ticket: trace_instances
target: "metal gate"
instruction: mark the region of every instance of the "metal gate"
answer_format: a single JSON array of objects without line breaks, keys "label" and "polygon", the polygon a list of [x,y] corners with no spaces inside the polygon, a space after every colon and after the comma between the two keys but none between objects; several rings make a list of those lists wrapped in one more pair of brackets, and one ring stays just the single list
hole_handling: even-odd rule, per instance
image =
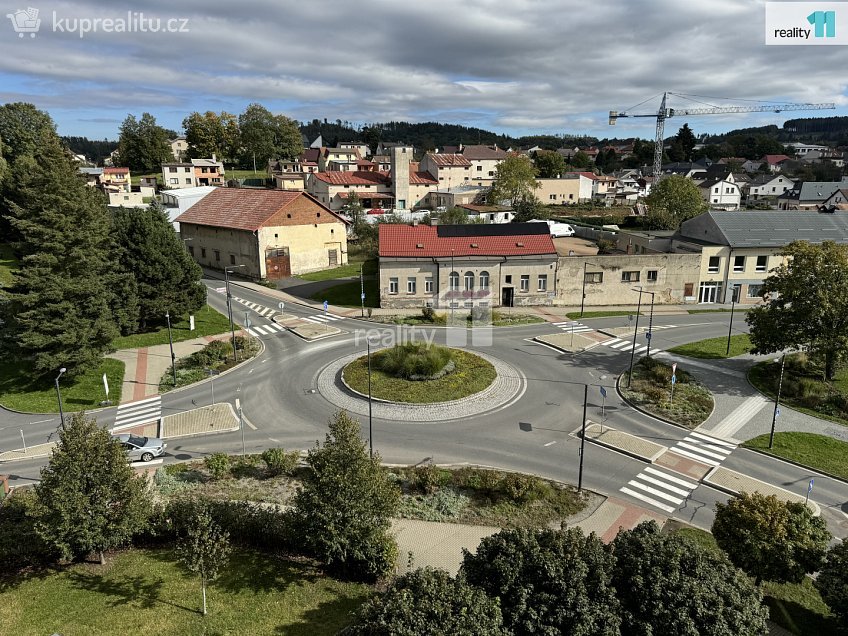
[{"label": "metal gate", "polygon": [[272,280],[284,278],[291,276],[290,259],[288,248],[281,249],[270,249],[266,251],[265,261],[266,265],[266,275],[267,279]]}]

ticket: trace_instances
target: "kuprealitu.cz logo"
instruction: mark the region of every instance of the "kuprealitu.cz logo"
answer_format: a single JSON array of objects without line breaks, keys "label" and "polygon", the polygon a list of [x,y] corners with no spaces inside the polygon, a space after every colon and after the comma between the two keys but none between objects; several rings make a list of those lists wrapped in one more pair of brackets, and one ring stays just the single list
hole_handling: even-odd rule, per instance
[{"label": "kuprealitu.cz logo", "polygon": [[848,45],[848,2],[765,2],[765,44],[770,45]]},{"label": "kuprealitu.cz logo", "polygon": [[[146,15],[142,12],[129,11],[123,15],[108,17],[69,17],[59,15],[56,11],[52,11],[50,29],[53,33],[69,33],[84,39],[88,34],[101,33],[159,33],[172,34],[189,32],[189,19],[180,17],[164,18]],[[40,31],[42,21],[37,8],[28,7],[24,9],[19,9],[6,15],[19,38],[23,38],[27,35],[33,39]]]}]

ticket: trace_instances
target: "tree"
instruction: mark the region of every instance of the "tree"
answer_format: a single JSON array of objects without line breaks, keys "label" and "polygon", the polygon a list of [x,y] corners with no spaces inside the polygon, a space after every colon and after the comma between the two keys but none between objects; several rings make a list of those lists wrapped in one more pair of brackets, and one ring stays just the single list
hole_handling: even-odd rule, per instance
[{"label": "tree", "polygon": [[706,211],[708,207],[702,198],[701,193],[697,186],[692,180],[680,175],[671,175],[661,179],[652,189],[651,193],[646,199],[649,209],[647,216],[648,229],[677,229],[683,221],[696,216]]},{"label": "tree", "polygon": [[376,126],[368,126],[362,129],[362,136],[364,141],[369,147],[372,154],[375,154],[381,139],[382,129]]},{"label": "tree", "polygon": [[573,156],[570,161],[571,165],[578,170],[584,170],[588,169],[592,162],[588,154],[581,150],[578,150]]},{"label": "tree", "polygon": [[774,495],[768,496],[755,492],[751,494],[743,493],[731,499],[727,504],[717,503],[712,532],[719,546],[724,550],[735,565],[756,579],[757,585],[764,580],[779,582],[801,582],[806,574],[816,571],[822,566],[831,536],[822,517],[814,517],[807,506],[798,502],[782,502]]},{"label": "tree", "polygon": [[762,593],[749,579],[722,556],[676,534],[663,534],[655,521],[642,523],[632,530],[620,532],[610,546],[615,559],[613,581],[622,609],[622,634],[641,636],[665,634],[698,634],[704,636],[757,636],[766,633],[767,608],[762,604]]},{"label": "tree", "polygon": [[530,159],[522,155],[511,154],[497,165],[492,186],[488,196],[489,203],[496,204],[506,200],[513,208],[520,202],[534,197],[534,191],[540,186],[536,180],[536,171]]},{"label": "tree", "polygon": [[204,113],[193,112],[183,120],[182,124],[185,131],[188,147],[188,156],[192,158],[209,158],[215,155],[222,161],[235,161],[240,148],[240,135],[237,118],[233,115],[223,111],[219,115],[211,110]]},{"label": "tree", "polygon": [[270,159],[291,160],[299,156],[303,149],[302,137],[297,123],[282,115],[274,115],[260,104],[254,103],[248,106],[238,119],[241,136],[242,149],[241,166],[252,166],[255,159],[257,166],[265,167]]},{"label": "tree", "polygon": [[32,104],[18,102],[5,104],[0,107],[0,139],[3,145],[3,155],[6,161],[10,163],[22,156],[33,156],[44,138],[55,136],[55,124],[47,113],[39,110]]},{"label": "tree", "polygon": [[547,219],[551,217],[550,211],[537,197],[533,197],[520,201],[515,207],[514,222],[527,222],[536,219]]},{"label": "tree", "polygon": [[145,480],[135,475],[119,442],[111,438],[110,433],[81,412],[70,417],[65,428],[60,431],[59,440],[47,465],[41,472],[41,480],[35,487],[38,501],[36,531],[46,544],[54,546],[66,560],[83,557],[92,552],[99,553],[100,563],[105,564],[104,551],[127,543],[132,536],[144,528],[151,513],[151,503]]},{"label": "tree", "polygon": [[135,288],[133,296],[129,296],[126,300],[137,305],[137,322],[128,332],[133,333],[146,328],[149,323],[163,323],[166,312],[176,317],[198,310],[206,303],[206,289],[201,282],[202,270],[189,255],[183,242],[179,238],[159,202],[151,204],[147,209],[133,209],[121,208],[113,212],[111,236],[115,244],[114,252],[117,262],[117,272],[131,275]]},{"label": "tree", "polygon": [[559,178],[566,170],[565,160],[562,155],[554,151],[542,150],[535,153],[534,162],[537,173],[540,178]]},{"label": "tree", "polygon": [[307,551],[341,574],[354,578],[373,580],[391,570],[397,557],[397,545],[389,533],[390,517],[399,509],[400,491],[381,466],[379,454],[369,457],[360,435],[360,424],[342,410],[330,420],[328,433],[323,446],[317,445],[310,450],[306,461],[308,470],[302,481],[302,486],[294,498],[293,521]]},{"label": "tree", "polygon": [[821,568],[814,584],[833,613],[837,615],[844,624],[848,624],[848,544],[843,541],[836,544],[828,551],[825,562]]},{"label": "tree", "polygon": [[444,571],[427,568],[413,571],[395,580],[384,594],[368,602],[359,610],[357,622],[342,633],[348,636],[376,636],[386,634],[398,636],[439,636],[449,634],[453,636],[506,636],[498,604],[477,588],[468,584],[461,576],[455,579]]},{"label": "tree", "polygon": [[356,228],[361,224],[365,222],[364,217],[364,209],[361,200],[356,192],[351,192],[345,207],[346,212],[351,221],[351,224],[354,229],[354,233],[358,235]]},{"label": "tree", "polygon": [[482,540],[475,555],[465,550],[461,572],[471,584],[481,588],[490,596],[499,600],[506,628],[515,636],[538,634],[553,636],[560,634],[618,635],[620,623],[618,601],[611,583],[613,558],[595,533],[585,536],[580,528],[565,530],[505,530]]},{"label": "tree", "polygon": [[134,171],[149,173],[161,171],[161,164],[169,162],[173,160],[168,131],[157,124],[154,116],[145,112],[139,121],[133,114],[128,115],[120,127],[120,133],[118,145],[119,159],[120,163]]},{"label": "tree", "polygon": [[469,217],[467,213],[462,207],[454,206],[442,212],[438,216],[438,223],[441,225],[448,225],[469,224]]},{"label": "tree", "polygon": [[206,584],[218,577],[219,571],[226,566],[231,550],[229,542],[229,533],[221,529],[219,525],[215,522],[206,506],[198,506],[192,518],[188,522],[184,536],[179,540],[176,548],[179,559],[188,570],[200,576],[202,589],[202,615],[207,615]]},{"label": "tree", "polygon": [[826,240],[820,245],[813,245],[803,241],[794,241],[780,253],[787,259],[765,279],[762,290],[765,303],[752,309],[746,317],[755,353],[766,354],[790,348],[808,347],[812,358],[823,363],[824,379],[831,381],[848,353],[848,247]]},{"label": "tree", "polygon": [[676,162],[689,162],[693,161],[693,153],[697,140],[694,134],[686,122],[684,124],[673,139],[672,137],[671,146],[669,153],[669,160]]},{"label": "tree", "polygon": [[79,178],[76,166],[66,155],[54,132],[47,131],[31,155],[20,155],[12,164],[3,191],[3,206],[6,220],[13,229],[15,251],[21,261],[12,286],[6,290],[6,302],[0,305],[0,342],[7,353],[30,365],[35,376],[40,377],[55,373],[60,367],[67,367],[69,376],[75,376],[96,365],[117,334],[110,308],[114,300],[113,291],[109,289],[107,275],[112,265],[108,251],[108,213],[102,195]]}]

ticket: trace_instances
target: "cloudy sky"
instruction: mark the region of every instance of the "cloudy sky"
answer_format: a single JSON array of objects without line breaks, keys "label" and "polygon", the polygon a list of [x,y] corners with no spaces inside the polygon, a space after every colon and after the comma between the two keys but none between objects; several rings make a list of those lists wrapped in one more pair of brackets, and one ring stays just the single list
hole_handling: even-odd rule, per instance
[{"label": "cloudy sky", "polygon": [[[177,129],[190,111],[221,110],[238,113],[254,100],[300,121],[316,118],[364,123],[393,120],[453,122],[513,134],[560,133],[652,137],[653,124],[647,119],[620,120],[615,129],[606,124],[609,109],[625,110],[666,90],[692,95],[709,104],[727,104],[729,99],[799,102],[837,102],[838,109],[808,115],[848,115],[848,46],[764,46],[764,3],[759,0],[435,0],[424,2],[393,0],[146,1],[105,3],[90,1],[4,0],[4,14],[35,7],[42,22],[36,36],[16,34],[8,18],[0,28],[0,96],[3,101],[28,101],[52,113],[61,134],[116,138],[119,122],[129,113],[152,112],[164,126]],[[689,123],[697,133],[780,122],[806,113],[692,117]],[[142,13],[146,32],[121,33],[79,32],[98,18],[115,20],[110,28],[117,30],[133,11],[133,29]],[[655,110],[659,102],[656,98],[639,108],[639,112]],[[667,128],[676,130],[684,121],[672,119]],[[677,106],[694,104],[676,98]]]}]

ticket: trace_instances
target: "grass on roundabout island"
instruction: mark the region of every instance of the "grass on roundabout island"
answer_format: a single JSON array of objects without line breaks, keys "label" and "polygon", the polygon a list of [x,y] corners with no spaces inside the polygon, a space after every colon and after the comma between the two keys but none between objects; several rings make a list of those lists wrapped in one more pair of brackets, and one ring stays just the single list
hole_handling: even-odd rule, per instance
[{"label": "grass on roundabout island", "polygon": [[667,352],[693,358],[710,359],[723,359],[735,357],[750,352],[752,345],[749,334],[737,334],[730,337],[730,356],[727,355],[727,337],[720,337],[707,339],[681,345],[668,349]]},{"label": "grass on roundabout island", "polygon": [[[410,403],[435,403],[461,399],[479,392],[491,385],[497,375],[493,365],[482,358],[469,352],[456,349],[448,349],[451,359],[455,365],[454,370],[437,379],[427,380],[409,380],[394,376],[380,369],[382,358],[387,355],[388,350],[372,353],[371,395],[377,399]],[[344,380],[351,388],[363,394],[368,394],[368,368],[367,355],[359,358],[348,364],[343,371]]]},{"label": "grass on roundabout island", "polygon": [[844,479],[848,479],[848,443],[843,441],[819,434],[799,432],[776,432],[773,448],[768,449],[769,435],[765,434],[746,441],[743,446],[749,448],[756,449],[772,455],[790,460],[811,468],[823,471]]}]

